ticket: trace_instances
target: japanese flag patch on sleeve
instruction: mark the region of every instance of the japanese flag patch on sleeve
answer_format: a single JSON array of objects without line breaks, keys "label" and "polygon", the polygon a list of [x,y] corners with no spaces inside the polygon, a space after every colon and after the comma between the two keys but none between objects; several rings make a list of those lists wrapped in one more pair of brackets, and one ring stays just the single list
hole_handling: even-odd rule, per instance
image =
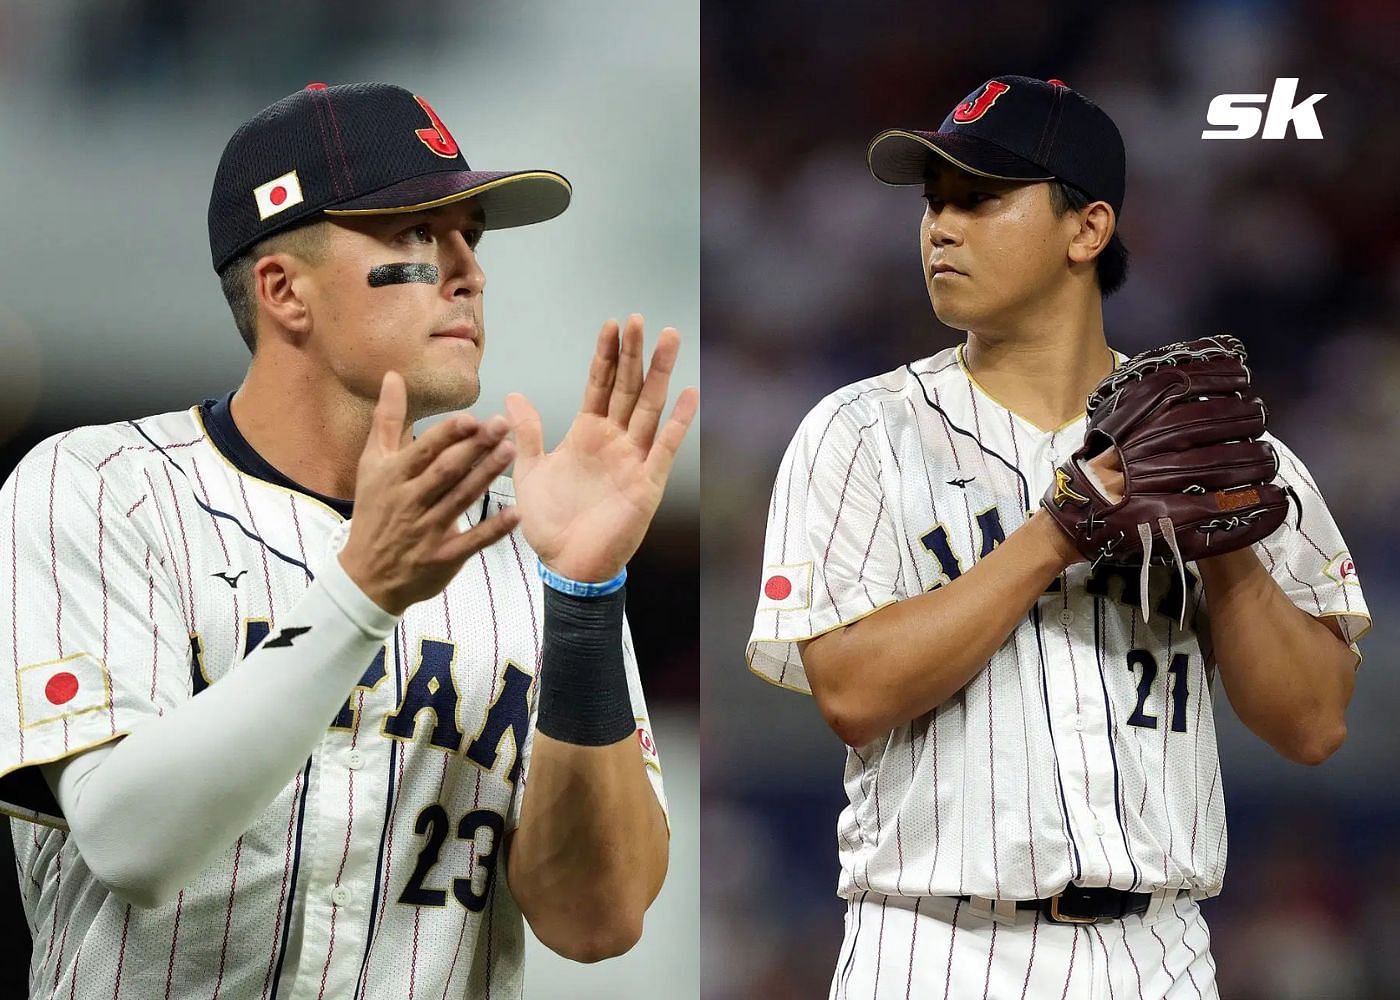
[{"label": "japanese flag patch on sleeve", "polygon": [[29,730],[63,721],[84,713],[107,710],[111,703],[110,679],[105,666],[99,659],[87,653],[78,653],[62,659],[34,664],[19,668],[20,726]]},{"label": "japanese flag patch on sleeve", "polygon": [[1344,550],[1334,557],[1324,568],[1325,575],[1335,582],[1344,585],[1350,584],[1359,585],[1355,564],[1348,551]]},{"label": "japanese flag patch on sleeve", "polygon": [[655,742],[647,726],[647,721],[643,719],[637,719],[637,738],[645,764],[660,771],[660,761]]},{"label": "japanese flag patch on sleeve", "polygon": [[765,565],[763,572],[761,590],[758,608],[762,610],[788,611],[806,609],[811,605],[812,562],[796,564],[781,564]]}]

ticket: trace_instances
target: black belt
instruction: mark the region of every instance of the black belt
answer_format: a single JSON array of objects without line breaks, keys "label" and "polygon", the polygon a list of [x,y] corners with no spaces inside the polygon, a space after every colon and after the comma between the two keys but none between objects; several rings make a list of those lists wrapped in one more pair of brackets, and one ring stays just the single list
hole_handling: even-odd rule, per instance
[{"label": "black belt", "polygon": [[[1146,913],[1154,895],[1146,892],[1132,892],[1104,887],[1083,887],[1071,884],[1060,893],[1047,899],[1016,900],[1016,910],[1038,910],[1046,919],[1056,923],[1075,924],[1093,924],[1107,920],[1115,920]],[[969,896],[959,896],[962,901],[969,901]]]}]

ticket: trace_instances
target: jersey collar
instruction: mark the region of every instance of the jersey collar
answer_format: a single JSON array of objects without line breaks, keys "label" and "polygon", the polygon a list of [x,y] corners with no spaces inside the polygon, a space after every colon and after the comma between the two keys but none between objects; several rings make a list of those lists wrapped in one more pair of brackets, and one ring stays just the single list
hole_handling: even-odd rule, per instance
[{"label": "jersey collar", "polygon": [[199,405],[206,428],[215,446],[231,464],[245,474],[272,484],[303,494],[329,507],[348,520],[353,516],[353,501],[326,496],[302,486],[280,472],[258,454],[247,441],[237,427],[231,413],[231,400],[236,390],[231,390],[220,400],[206,399]]}]

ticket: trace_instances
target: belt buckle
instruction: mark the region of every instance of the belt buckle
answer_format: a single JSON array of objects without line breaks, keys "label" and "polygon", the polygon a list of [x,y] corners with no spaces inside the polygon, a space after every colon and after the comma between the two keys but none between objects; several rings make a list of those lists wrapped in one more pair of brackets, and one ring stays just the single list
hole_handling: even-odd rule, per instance
[{"label": "belt buckle", "polygon": [[1062,893],[1058,893],[1049,899],[1049,913],[1051,921],[1059,923],[1092,925],[1099,922],[1099,918],[1095,916],[1080,916],[1062,915],[1059,910]]}]

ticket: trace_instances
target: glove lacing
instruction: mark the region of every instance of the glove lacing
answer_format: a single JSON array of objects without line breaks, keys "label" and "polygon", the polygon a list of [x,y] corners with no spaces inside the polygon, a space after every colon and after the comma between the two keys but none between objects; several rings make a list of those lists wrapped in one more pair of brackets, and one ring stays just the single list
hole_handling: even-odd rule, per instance
[{"label": "glove lacing", "polygon": [[[1148,622],[1150,617],[1149,588],[1149,578],[1150,562],[1153,543],[1153,532],[1148,522],[1140,522],[1137,527],[1142,549],[1142,560],[1140,572],[1140,601],[1144,622]],[[1179,573],[1181,596],[1179,628],[1184,628],[1184,619],[1187,597],[1187,591],[1184,560],[1181,555],[1173,524],[1169,517],[1162,516],[1157,519],[1157,526],[1170,549]]]}]

